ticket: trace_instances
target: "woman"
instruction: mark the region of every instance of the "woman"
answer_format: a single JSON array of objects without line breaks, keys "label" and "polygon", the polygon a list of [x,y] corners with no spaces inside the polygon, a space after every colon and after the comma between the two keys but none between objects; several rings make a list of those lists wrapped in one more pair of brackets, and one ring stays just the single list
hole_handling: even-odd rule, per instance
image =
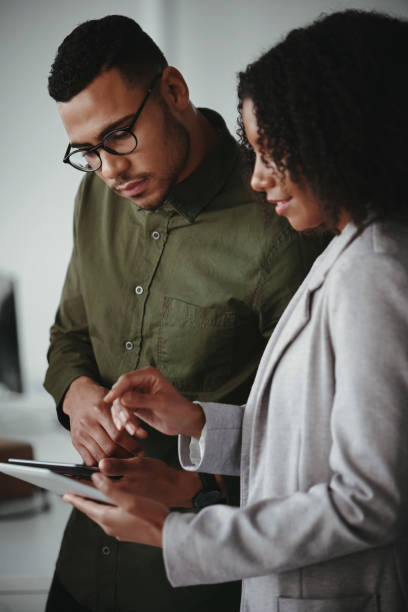
[{"label": "woman", "polygon": [[153,367],[122,376],[107,396],[117,425],[144,437],[141,420],[169,435],[180,434],[180,458],[184,467],[205,472],[241,475],[241,508],[214,505],[196,514],[180,514],[153,500],[138,497],[131,480],[132,460],[103,460],[101,470],[107,474],[127,472],[123,480],[114,482],[99,474],[94,483],[118,505],[109,507],[71,496],[65,498],[120,539],[162,546],[168,578],[174,586],[227,581],[243,578],[242,610],[292,612],[402,612],[408,609],[408,341],[408,242],[407,199],[404,191],[408,165],[408,91],[406,75],[408,56],[408,23],[377,14],[349,11],[324,17],[308,27],[297,30],[240,74],[239,93],[243,140],[255,155],[251,187],[265,194],[267,201],[299,231],[324,226],[338,234],[317,261],[290,303],[267,346],[246,407],[190,404]]}]

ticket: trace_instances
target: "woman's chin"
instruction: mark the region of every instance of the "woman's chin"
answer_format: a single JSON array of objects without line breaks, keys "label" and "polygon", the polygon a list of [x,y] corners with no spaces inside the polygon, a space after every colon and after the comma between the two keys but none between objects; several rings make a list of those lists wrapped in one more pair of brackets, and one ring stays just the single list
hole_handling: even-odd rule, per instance
[{"label": "woman's chin", "polygon": [[314,229],[320,226],[323,222],[322,218],[317,219],[315,218],[311,219],[294,216],[293,217],[289,215],[286,218],[293,229],[300,232]]}]

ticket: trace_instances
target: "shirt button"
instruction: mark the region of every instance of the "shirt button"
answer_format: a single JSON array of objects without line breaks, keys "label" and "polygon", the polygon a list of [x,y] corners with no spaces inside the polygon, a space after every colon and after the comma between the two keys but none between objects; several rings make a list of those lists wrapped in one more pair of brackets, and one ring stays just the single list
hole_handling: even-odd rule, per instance
[{"label": "shirt button", "polygon": [[134,346],[134,343],[131,341],[127,341],[125,344],[125,346],[126,350],[130,351],[133,350]]},{"label": "shirt button", "polygon": [[160,237],[160,233],[157,231],[153,231],[151,235],[154,240],[158,240]]},{"label": "shirt button", "polygon": [[135,288],[135,292],[137,295],[141,295],[143,292],[143,287],[141,286],[136,286]]},{"label": "shirt button", "polygon": [[107,556],[110,555],[111,551],[109,547],[110,546],[104,546],[103,545],[102,550],[103,555]]}]

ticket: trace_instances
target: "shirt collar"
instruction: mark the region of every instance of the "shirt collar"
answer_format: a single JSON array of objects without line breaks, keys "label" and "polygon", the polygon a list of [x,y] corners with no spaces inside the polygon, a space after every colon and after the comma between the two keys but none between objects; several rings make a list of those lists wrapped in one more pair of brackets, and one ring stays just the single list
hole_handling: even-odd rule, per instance
[{"label": "shirt collar", "polygon": [[230,175],[237,161],[239,154],[239,146],[229,132],[224,121],[220,115],[212,110],[200,108],[200,112],[215,126],[218,132],[218,139],[215,145],[194,172],[183,181],[172,188],[164,202],[164,207],[169,206],[192,223],[201,211],[208,205],[222,188]]}]

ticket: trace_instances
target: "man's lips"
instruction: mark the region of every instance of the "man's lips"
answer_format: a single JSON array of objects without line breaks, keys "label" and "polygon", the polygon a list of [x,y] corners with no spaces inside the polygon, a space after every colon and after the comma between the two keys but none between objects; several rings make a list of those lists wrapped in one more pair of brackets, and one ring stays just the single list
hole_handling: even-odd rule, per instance
[{"label": "man's lips", "polygon": [[116,187],[116,191],[123,197],[133,197],[140,194],[145,188],[147,183],[147,179],[146,178],[142,179],[129,182],[121,186]]},{"label": "man's lips", "polygon": [[267,197],[267,201],[275,206],[275,212],[279,215],[284,215],[292,199],[292,196],[286,197],[288,198],[278,200],[276,199],[273,200]]}]

